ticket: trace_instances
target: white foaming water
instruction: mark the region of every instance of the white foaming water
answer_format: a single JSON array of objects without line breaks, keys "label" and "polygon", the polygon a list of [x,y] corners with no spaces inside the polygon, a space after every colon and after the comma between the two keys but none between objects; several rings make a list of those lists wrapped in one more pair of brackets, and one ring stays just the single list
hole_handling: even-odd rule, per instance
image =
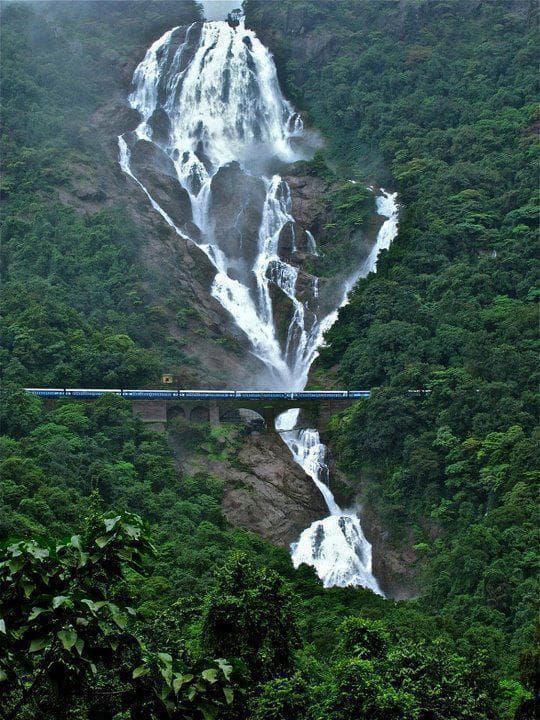
[{"label": "white foaming water", "polygon": [[[217,269],[211,292],[246,334],[254,353],[269,368],[269,383],[275,388],[304,389],[310,367],[323,341],[324,334],[337,319],[337,309],[323,317],[318,314],[319,282],[313,277],[311,299],[302,301],[297,296],[298,268],[285,261],[279,254],[280,235],[286,226],[290,227],[293,252],[296,246],[289,188],[279,175],[267,170],[276,162],[289,163],[306,156],[299,149],[304,133],[302,120],[281,93],[271,55],[251,31],[241,24],[235,31],[224,22],[207,22],[170,30],[152,44],[134,74],[130,105],[141,114],[141,122],[134,132],[119,137],[120,167],[144,190],[152,206],[179,235],[197,243]],[[340,510],[327,484],[326,450],[316,430],[285,429],[283,436],[297,461],[313,479],[326,501],[330,515],[304,531],[292,550],[294,566],[304,562],[314,566],[326,586],[362,585],[381,592],[371,572],[371,547],[363,536],[356,512]],[[241,258],[248,269],[240,272],[238,258],[216,230],[212,207],[212,182],[219,170],[232,162],[239,162],[243,175],[262,181],[265,195],[256,242],[256,252]],[[132,167],[132,150],[138,141],[150,142],[166,161],[190,197],[193,223],[179,227]],[[388,246],[398,230],[396,196],[384,191],[377,199],[378,212],[387,217],[369,257],[344,284],[341,305],[357,279],[375,269],[379,250]],[[272,285],[287,298],[290,307],[286,337],[278,339]],[[291,411],[280,417],[281,428],[294,428],[299,411]],[[308,253],[318,254],[314,237],[308,233]],[[240,201],[237,217],[245,210]]]},{"label": "white foaming water", "polygon": [[298,541],[290,546],[294,568],[298,568],[302,564],[313,566],[325,587],[334,587],[359,586],[368,588],[379,595],[383,594],[372,572],[372,548],[362,532],[360,521],[355,509],[342,510],[336,502],[332,492],[326,483],[328,479],[328,468],[325,461],[326,447],[320,440],[318,431],[312,428],[287,430],[279,428],[290,427],[291,416],[284,418],[282,414],[278,420],[278,428],[283,439],[290,449],[295,460],[313,480],[325,499],[330,515],[324,519],[313,522],[310,527],[303,531]]},{"label": "white foaming water", "polygon": [[360,278],[365,277],[371,272],[375,272],[377,267],[378,258],[380,251],[389,249],[391,243],[398,233],[399,207],[397,201],[397,193],[391,193],[382,188],[380,190],[381,194],[376,197],[376,203],[377,213],[386,218],[378,232],[376,241],[367,258],[361,265],[357,271],[350,276],[344,285],[342,300],[340,307],[342,307],[348,303],[348,295],[356,283]]},{"label": "white foaming water", "polygon": [[[270,162],[293,162],[305,156],[293,144],[303,136],[303,121],[281,93],[272,57],[255,35],[241,24],[236,31],[224,22],[193,23],[188,29],[174,28],[153,43],[134,73],[130,103],[143,117],[135,132],[136,139],[150,141],[164,151],[173,163],[178,180],[190,195],[194,222],[201,231],[202,237],[191,237],[207,255],[217,270],[211,293],[229,312],[250,341],[254,354],[263,361],[270,373],[270,382],[276,388],[299,389],[304,386],[310,363],[315,355],[319,321],[313,313],[306,314],[304,305],[295,295],[298,270],[278,256],[279,236],[286,223],[295,223],[290,213],[291,200],[289,188],[279,175],[265,175]],[[240,279],[234,274],[235,264],[212,232],[211,201],[211,182],[219,169],[236,160],[247,174],[259,176],[264,182],[266,190],[258,241],[258,251],[247,278]],[[280,342],[276,335],[273,303],[269,287],[272,282],[293,302],[286,340]],[[131,167],[131,152],[124,135],[119,140],[121,166],[145,191],[153,206],[180,235],[186,235],[162,208]],[[154,121],[159,114],[162,133],[156,133]]]},{"label": "white foaming water", "polygon": [[[372,571],[372,547],[363,534],[360,521],[356,509],[341,510],[327,484],[328,468],[325,461],[326,447],[321,443],[318,431],[314,429],[295,429],[298,420],[299,410],[291,410],[278,417],[277,426],[296,460],[313,480],[325,499],[330,516],[312,523],[291,546],[292,561],[296,569],[303,563],[314,567],[325,587],[363,586],[380,595],[384,595]],[[398,230],[398,215],[397,194],[381,190],[382,195],[377,198],[377,212],[387,218],[380,229],[373,249],[360,270],[351,277],[344,290],[342,306],[348,302],[348,292],[359,278],[375,271],[379,250],[388,249]],[[325,319],[325,331],[337,320],[337,310]]]}]

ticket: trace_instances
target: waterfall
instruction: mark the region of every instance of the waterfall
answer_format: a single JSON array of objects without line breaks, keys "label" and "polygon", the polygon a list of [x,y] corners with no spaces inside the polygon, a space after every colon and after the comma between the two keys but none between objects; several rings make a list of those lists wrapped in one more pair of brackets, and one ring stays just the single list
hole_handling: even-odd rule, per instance
[{"label": "waterfall", "polygon": [[[281,93],[272,57],[255,35],[241,24],[236,30],[224,22],[207,22],[170,30],[152,44],[134,74],[130,105],[142,115],[136,131],[119,136],[121,168],[143,187],[153,206],[179,234],[194,241],[207,255],[217,270],[211,292],[246,334],[254,354],[266,365],[269,375],[265,382],[276,388],[300,389],[305,384],[306,368],[315,353],[320,321],[296,296],[298,269],[280,257],[278,247],[281,233],[287,225],[294,229],[289,187],[271,168],[278,163],[290,163],[309,156],[301,118]],[[148,145],[152,145],[152,162],[189,194],[192,216],[180,222],[165,209],[133,163],[133,153],[149,152]],[[219,183],[229,185],[228,192],[237,212],[236,224],[221,228],[214,205],[219,204]],[[275,295],[270,286],[274,285],[290,303],[288,330],[285,338],[277,337]],[[257,238],[243,234],[243,215],[255,216],[259,210],[260,222]],[[233,185],[240,180],[240,189],[235,197]]]},{"label": "waterfall", "polygon": [[[325,587],[363,586],[378,594],[383,595],[378,583],[372,572],[372,547],[364,536],[356,509],[343,510],[339,507],[328,485],[328,467],[325,460],[327,450],[315,429],[296,429],[299,410],[289,410],[277,419],[277,427],[296,460],[313,480],[323,495],[330,514],[326,518],[313,522],[310,527],[303,531],[298,541],[290,546],[293,563],[296,568],[303,563],[313,566]],[[382,189],[377,201],[377,212],[386,218],[378,233],[376,243],[361,268],[350,277],[344,288],[342,306],[347,303],[348,292],[359,278],[375,271],[380,250],[388,248],[397,233],[398,225],[397,193],[389,193]],[[326,318],[326,327],[330,327],[337,318],[337,310]]]},{"label": "waterfall", "polygon": [[291,421],[296,425],[296,420],[292,415],[295,411],[290,411],[281,415],[279,421],[281,435],[298,463],[313,480],[325,499],[330,515],[324,519],[316,521],[302,533],[298,541],[291,546],[292,561],[296,569],[303,563],[314,567],[325,587],[363,586],[380,595],[383,594],[372,572],[372,557],[371,546],[364,536],[356,510],[341,510],[327,484],[328,468],[325,461],[326,447],[321,443],[318,431],[314,429],[284,429],[290,426]]},{"label": "waterfall", "polygon": [[[120,168],[141,187],[153,207],[180,236],[198,245],[216,268],[211,293],[245,334],[253,354],[263,362],[268,374],[258,382],[270,389],[303,389],[326,330],[337,320],[337,310],[325,314],[319,307],[319,278],[304,282],[300,299],[297,287],[301,271],[280,248],[283,237],[289,237],[289,246],[296,250],[296,229],[289,187],[279,174],[279,167],[312,156],[313,145],[299,115],[281,93],[271,54],[241,21],[237,29],[219,21],[172,28],[152,44],[134,73],[129,103],[141,115],[137,128],[118,137]],[[316,567],[326,586],[356,584],[381,592],[371,572],[371,549],[363,535],[355,511],[341,511],[326,483],[325,451],[316,430],[290,430],[282,434],[294,457],[312,478],[325,498],[331,516],[307,528],[293,548],[293,563],[308,562]],[[394,195],[383,191],[377,202],[378,212],[387,217],[369,257],[343,284],[341,305],[357,279],[375,268],[379,249],[388,247],[397,229],[397,207]],[[307,252],[317,255],[316,239],[307,232]],[[293,410],[288,421],[299,416]]]}]

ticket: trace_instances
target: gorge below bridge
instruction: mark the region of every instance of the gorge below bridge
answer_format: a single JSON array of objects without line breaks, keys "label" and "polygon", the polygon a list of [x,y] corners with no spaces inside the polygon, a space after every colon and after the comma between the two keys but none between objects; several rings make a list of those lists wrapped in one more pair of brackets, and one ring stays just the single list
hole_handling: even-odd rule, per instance
[{"label": "gorge below bridge", "polygon": [[256,421],[259,415],[259,423],[269,432],[276,431],[276,418],[286,410],[301,409],[296,427],[317,427],[324,429],[331,415],[361,399],[370,397],[371,390],[295,391],[193,390],[172,390],[65,388],[25,388],[26,392],[52,402],[62,398],[73,398],[78,400],[91,401],[107,395],[121,396],[131,402],[134,414],[158,431],[163,431],[168,421],[180,417],[191,423],[208,422],[214,426],[224,423],[246,422],[246,415]]}]

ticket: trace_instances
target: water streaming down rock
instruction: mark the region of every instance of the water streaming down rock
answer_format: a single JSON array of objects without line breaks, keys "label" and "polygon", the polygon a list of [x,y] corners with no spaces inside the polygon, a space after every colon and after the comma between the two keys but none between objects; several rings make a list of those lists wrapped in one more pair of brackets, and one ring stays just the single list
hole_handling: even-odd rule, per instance
[{"label": "water streaming down rock", "polygon": [[[313,566],[326,587],[363,586],[378,594],[383,595],[378,583],[372,572],[372,547],[364,536],[356,509],[342,510],[337,503],[328,485],[328,469],[325,459],[327,451],[316,429],[296,429],[299,410],[291,410],[279,416],[277,426],[296,460],[314,481],[325,499],[330,515],[322,520],[316,521],[302,533],[298,541],[291,546],[292,561],[296,568],[303,563]],[[350,277],[344,288],[342,305],[346,305],[348,293],[356,281],[376,269],[379,251],[388,249],[398,230],[398,214],[397,195],[381,189],[381,194],[377,199],[377,212],[386,218],[378,233],[377,240],[370,254],[360,269]],[[330,327],[337,318],[337,311],[325,319],[326,326]]]},{"label": "water streaming down rock", "polygon": [[[288,390],[305,388],[308,373],[324,334],[337,318],[337,311],[322,314],[319,309],[319,280],[313,276],[305,285],[312,290],[300,300],[296,290],[301,269],[279,255],[281,233],[288,228],[293,252],[296,242],[289,187],[276,171],[279,164],[293,162],[312,153],[301,119],[281,94],[272,57],[252,32],[241,24],[236,31],[223,22],[207,22],[170,30],[152,44],[134,74],[130,105],[140,113],[141,121],[136,129],[119,137],[120,166],[144,191],[154,209],[182,236],[198,244],[217,269],[211,291],[247,336],[254,354],[264,362],[269,374],[259,384]],[[316,430],[291,430],[283,435],[296,460],[314,480],[327,502],[330,516],[306,529],[294,549],[292,561],[313,564],[326,586],[356,584],[381,592],[371,573],[371,549],[363,535],[355,512],[342,511],[335,502],[326,482],[325,449]],[[341,305],[357,278],[375,268],[379,248],[388,247],[397,227],[396,197],[384,192],[377,200],[378,211],[388,217],[366,262],[343,284]],[[283,314],[286,320],[286,332],[279,335],[276,325]],[[315,239],[308,233],[308,251],[317,254]],[[290,411],[281,422],[297,418],[298,411]]]},{"label": "water streaming down rock", "polygon": [[[294,230],[289,187],[274,170],[276,163],[290,163],[310,154],[301,118],[281,94],[272,57],[252,32],[241,25],[236,31],[224,22],[208,22],[170,30],[152,44],[134,74],[130,103],[142,116],[137,130],[119,137],[121,167],[142,186],[153,206],[178,233],[196,242],[217,268],[211,294],[229,311],[250,342],[253,352],[263,361],[270,373],[264,384],[285,388],[302,388],[318,336],[318,313],[295,297],[299,270],[278,255],[279,235],[287,224]],[[173,183],[190,196],[190,212],[172,212],[158,198],[165,175],[168,188]],[[276,336],[276,291],[290,306],[288,329],[283,339]],[[142,170],[137,158],[152,156],[152,173],[147,159]]]},{"label": "water streaming down rock", "polygon": [[282,437],[290,448],[295,459],[313,480],[321,492],[326,502],[330,515],[322,520],[316,521],[302,533],[298,541],[291,546],[293,564],[296,568],[303,563],[314,566],[325,587],[363,586],[382,596],[380,588],[372,572],[372,559],[371,546],[363,534],[356,510],[342,510],[336,502],[328,484],[328,468],[325,461],[326,447],[321,443],[318,431],[314,429],[284,429],[296,425],[295,410],[283,414],[279,419]]}]

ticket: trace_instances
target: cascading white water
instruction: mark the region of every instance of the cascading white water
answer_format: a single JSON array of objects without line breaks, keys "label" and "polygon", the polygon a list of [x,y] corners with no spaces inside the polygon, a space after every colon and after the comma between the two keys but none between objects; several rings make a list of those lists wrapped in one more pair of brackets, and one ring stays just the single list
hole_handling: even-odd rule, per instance
[{"label": "cascading white water", "polygon": [[[298,541],[291,546],[292,562],[297,569],[303,563],[314,567],[318,575],[322,579],[324,587],[363,586],[378,594],[383,594],[372,572],[372,557],[371,546],[364,536],[356,510],[342,510],[336,502],[330,489],[324,481],[329,473],[325,460],[326,448],[321,442],[318,431],[314,429],[294,429],[288,431],[282,429],[281,434],[296,460],[313,480],[321,492],[326,502],[330,515],[324,519],[316,521],[302,533]],[[281,419],[280,427],[286,427],[292,417]]]},{"label": "cascading white water", "polygon": [[[292,410],[282,414],[278,419],[277,426],[296,460],[313,480],[323,495],[330,515],[323,519],[312,523],[301,535],[298,541],[291,546],[292,559],[295,568],[304,563],[314,567],[325,587],[363,586],[378,594],[383,595],[378,583],[372,572],[372,547],[364,536],[356,509],[342,510],[336,502],[327,482],[328,468],[325,461],[326,447],[321,443],[318,431],[314,429],[295,429],[300,411]],[[382,190],[377,200],[377,212],[386,218],[378,233],[377,240],[365,263],[349,280],[344,289],[342,305],[346,305],[348,293],[356,281],[370,272],[375,271],[380,250],[388,249],[398,230],[398,215],[397,194]],[[326,318],[326,330],[330,327],[337,318],[337,311]]]},{"label": "cascading white water", "polygon": [[[272,57],[253,32],[240,23],[236,31],[224,22],[206,22],[168,31],[150,47],[134,74],[130,105],[140,113],[141,121],[135,131],[119,136],[120,166],[144,190],[152,206],[178,234],[198,244],[217,269],[211,292],[244,332],[254,353],[269,369],[269,384],[288,390],[303,389],[326,330],[337,320],[337,310],[323,316],[318,312],[319,280],[312,278],[311,304],[297,297],[298,268],[280,257],[279,244],[282,232],[289,226],[295,251],[296,242],[289,187],[275,171],[276,162],[289,163],[306,156],[301,148],[304,134],[302,119],[281,94]],[[293,562],[313,564],[325,585],[362,585],[381,593],[371,571],[371,547],[364,537],[355,511],[341,511],[326,483],[325,449],[316,430],[292,430],[282,433],[296,460],[313,479],[326,501],[331,516],[307,528],[293,548]],[[377,199],[378,212],[387,217],[369,257],[344,284],[341,305],[357,279],[375,268],[379,250],[389,245],[397,230],[397,207],[394,196],[384,191]],[[178,216],[178,208],[161,200],[159,184],[164,177],[189,198],[190,213]],[[276,329],[275,287],[290,304],[286,336],[279,338]],[[155,191],[134,159],[136,152],[161,174]],[[258,217],[258,230],[252,238],[243,223],[246,212]],[[232,193],[220,210],[215,210],[221,176],[221,192]],[[307,232],[307,252],[317,255],[315,237]],[[295,410],[281,417],[282,425],[299,415]],[[229,214],[229,226],[222,225],[222,215]]]},{"label": "cascading white water", "polygon": [[[293,142],[304,134],[302,120],[281,93],[271,55],[252,32],[241,24],[236,31],[224,22],[193,23],[188,29],[174,28],[152,44],[134,74],[130,105],[140,113],[142,120],[135,132],[136,139],[153,143],[172,160],[178,181],[190,196],[194,221],[202,236],[192,237],[207,254],[217,270],[211,293],[230,313],[249,339],[254,353],[268,366],[274,387],[297,389],[303,386],[304,368],[314,350],[312,346],[317,334],[313,316],[307,322],[304,306],[295,296],[298,270],[278,256],[279,235],[285,225],[293,222],[289,189],[279,175],[266,175],[266,169],[275,161],[289,163],[304,157]],[[258,176],[264,183],[265,195],[256,256],[247,273],[239,279],[234,257],[229,257],[213,229],[211,202],[212,181],[218,170],[237,161],[245,173]],[[269,288],[270,282],[278,286],[292,302],[294,309],[285,346],[281,347],[275,331],[273,305]],[[132,168],[130,147],[124,135],[119,140],[121,167],[142,186],[154,206],[181,236],[188,235],[160,205]],[[157,133],[155,122],[159,113],[166,130]]]}]

